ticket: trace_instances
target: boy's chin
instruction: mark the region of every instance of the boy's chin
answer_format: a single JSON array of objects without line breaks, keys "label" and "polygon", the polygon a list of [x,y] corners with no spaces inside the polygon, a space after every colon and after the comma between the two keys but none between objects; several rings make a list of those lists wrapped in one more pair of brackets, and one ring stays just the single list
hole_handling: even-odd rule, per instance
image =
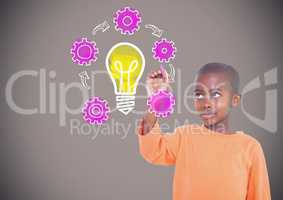
[{"label": "boy's chin", "polygon": [[223,120],[215,118],[214,118],[207,120],[203,120],[203,124],[207,127],[211,127],[214,128],[218,127],[219,128],[224,126],[223,121]]},{"label": "boy's chin", "polygon": [[212,127],[216,125],[217,123],[218,122],[214,119],[203,120],[202,118],[202,122],[205,126],[210,127],[208,126]]},{"label": "boy's chin", "polygon": [[207,127],[211,127],[215,126],[215,123],[204,121],[203,120],[203,124]]}]

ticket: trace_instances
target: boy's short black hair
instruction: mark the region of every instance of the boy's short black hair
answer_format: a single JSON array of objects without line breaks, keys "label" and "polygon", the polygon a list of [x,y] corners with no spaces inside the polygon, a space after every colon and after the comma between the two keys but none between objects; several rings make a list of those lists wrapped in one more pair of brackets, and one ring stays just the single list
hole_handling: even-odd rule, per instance
[{"label": "boy's short black hair", "polygon": [[197,74],[198,76],[203,74],[210,73],[224,73],[228,78],[231,84],[234,93],[239,93],[239,85],[240,83],[239,74],[232,66],[222,63],[209,63],[207,64],[206,64],[200,68]]}]

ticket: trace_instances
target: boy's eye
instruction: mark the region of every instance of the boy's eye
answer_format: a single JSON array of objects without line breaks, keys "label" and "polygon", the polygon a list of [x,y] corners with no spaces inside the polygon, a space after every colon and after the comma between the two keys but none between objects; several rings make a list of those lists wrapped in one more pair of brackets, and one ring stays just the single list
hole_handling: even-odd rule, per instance
[{"label": "boy's eye", "polygon": [[200,93],[195,93],[194,96],[195,99],[203,99],[204,97],[204,95]]},{"label": "boy's eye", "polygon": [[212,92],[212,96],[213,98],[217,98],[221,96],[222,95],[218,92],[214,92],[213,94]]}]

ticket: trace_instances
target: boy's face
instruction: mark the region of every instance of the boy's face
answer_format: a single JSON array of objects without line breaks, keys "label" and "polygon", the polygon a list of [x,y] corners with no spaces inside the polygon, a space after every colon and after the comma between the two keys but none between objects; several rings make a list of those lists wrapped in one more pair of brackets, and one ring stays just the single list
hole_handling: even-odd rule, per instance
[{"label": "boy's face", "polygon": [[229,112],[230,112],[230,108],[234,107],[238,105],[240,101],[240,96],[234,93],[228,76],[224,73],[216,73],[208,72],[210,73],[201,74],[197,77],[196,82],[196,86],[194,92],[194,104],[196,111],[200,114],[200,118],[201,118],[205,125],[210,126],[220,124],[228,120]]}]

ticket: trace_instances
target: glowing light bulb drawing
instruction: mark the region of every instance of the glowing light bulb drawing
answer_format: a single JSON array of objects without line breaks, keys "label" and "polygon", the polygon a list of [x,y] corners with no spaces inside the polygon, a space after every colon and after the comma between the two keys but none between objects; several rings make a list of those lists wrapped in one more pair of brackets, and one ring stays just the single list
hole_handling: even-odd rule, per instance
[{"label": "glowing light bulb drawing", "polygon": [[126,42],[122,42],[113,46],[109,51],[106,57],[106,61],[105,63],[109,74],[113,83],[116,96],[116,106],[119,111],[126,115],[134,109],[135,103],[135,99],[136,89],[138,85],[138,81],[139,81],[143,73],[145,65],[145,60],[144,56],[142,52],[138,47],[131,43]]}]

